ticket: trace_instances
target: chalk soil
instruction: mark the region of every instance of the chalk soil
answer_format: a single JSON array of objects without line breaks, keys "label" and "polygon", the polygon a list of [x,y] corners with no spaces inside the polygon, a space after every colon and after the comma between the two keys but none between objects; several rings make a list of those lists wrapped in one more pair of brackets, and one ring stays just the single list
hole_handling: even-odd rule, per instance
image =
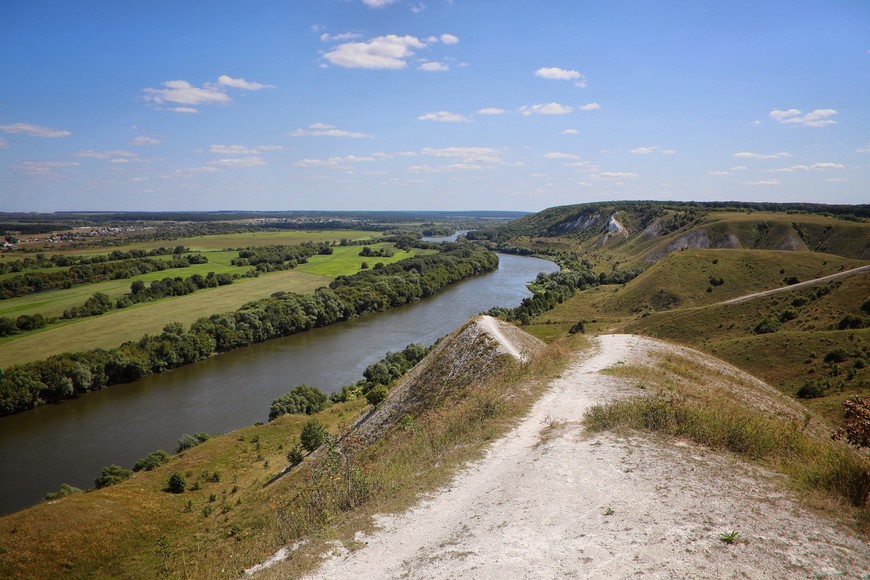
[{"label": "chalk soil", "polygon": [[[652,437],[585,434],[579,422],[586,408],[636,391],[636,386],[598,372],[620,362],[642,365],[655,352],[672,347],[657,341],[629,335],[609,335],[596,338],[596,348],[565,370],[517,428],[492,446],[485,458],[469,466],[449,485],[404,514],[377,517],[378,532],[355,538],[364,546],[351,552],[337,544],[312,578],[460,578],[627,577],[631,576],[793,578],[842,576],[865,577],[870,569],[870,547],[846,529],[802,509],[774,474],[729,456]],[[720,533],[736,530],[744,541],[729,546],[719,540]]]}]

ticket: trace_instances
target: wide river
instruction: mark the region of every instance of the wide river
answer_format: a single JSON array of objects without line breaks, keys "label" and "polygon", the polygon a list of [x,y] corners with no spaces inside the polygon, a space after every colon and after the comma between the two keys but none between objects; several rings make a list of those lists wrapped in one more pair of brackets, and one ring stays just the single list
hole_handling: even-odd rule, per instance
[{"label": "wide river", "polygon": [[387,351],[397,351],[412,343],[430,344],[453,330],[468,318],[494,306],[515,306],[530,293],[525,285],[539,273],[558,270],[554,263],[540,259],[500,254],[499,270],[458,283],[431,298],[384,312],[278,339],[220,355],[178,369],[100,391],[56,405],[49,405],[0,419],[0,515],[34,504],[65,482],[84,489],[91,487],[102,466],[115,464],[130,468],[138,459],[159,448],[171,452],[180,434],[197,432],[222,433],[267,419],[271,402],[302,382],[330,393],[362,378],[363,369],[382,358]]}]

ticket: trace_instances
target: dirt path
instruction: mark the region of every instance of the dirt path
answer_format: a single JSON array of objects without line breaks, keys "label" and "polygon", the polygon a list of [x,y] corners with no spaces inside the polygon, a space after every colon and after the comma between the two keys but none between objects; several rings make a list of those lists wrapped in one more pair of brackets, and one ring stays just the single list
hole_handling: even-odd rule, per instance
[{"label": "dirt path", "polygon": [[515,347],[513,343],[506,338],[499,328],[496,319],[490,316],[484,315],[478,319],[481,326],[489,335],[496,339],[502,349],[513,357],[522,362],[526,362],[526,357]]},{"label": "dirt path", "polygon": [[[351,552],[337,545],[313,578],[551,578],[555,577],[618,578],[631,576],[793,578],[860,575],[868,570],[870,547],[826,521],[801,509],[775,480],[779,477],[759,468],[691,446],[663,442],[651,437],[586,436],[578,422],[590,406],[633,391],[635,387],[598,371],[618,363],[643,364],[650,352],[667,347],[660,342],[629,335],[598,336],[596,348],[564,371],[516,429],[493,444],[486,457],[463,470],[451,484],[403,514],[378,517],[379,532],[358,538],[364,547]],[[718,539],[720,533],[736,529],[746,541],[728,546]]]},{"label": "dirt path", "polygon": [[740,303],[760,297],[778,293],[790,291],[823,283],[833,280],[861,273],[870,271],[870,265],[867,265],[807,281],[801,282],[787,286],[770,290],[745,295],[718,303],[719,304],[735,304]]}]

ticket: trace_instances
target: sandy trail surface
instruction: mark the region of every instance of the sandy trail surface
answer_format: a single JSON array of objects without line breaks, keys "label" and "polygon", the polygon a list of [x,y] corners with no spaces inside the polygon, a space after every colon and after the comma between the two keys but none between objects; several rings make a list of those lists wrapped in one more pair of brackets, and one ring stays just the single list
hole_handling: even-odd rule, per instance
[{"label": "sandy trail surface", "polygon": [[[642,364],[653,352],[671,348],[663,343],[630,335],[609,335],[596,338],[596,347],[582,355],[556,380],[514,431],[494,443],[484,458],[461,471],[449,486],[433,494],[405,513],[376,517],[377,532],[356,537],[362,547],[351,552],[337,543],[313,578],[539,578],[708,577],[795,578],[841,576],[870,578],[870,548],[847,529],[801,509],[776,475],[761,468],[690,445],[646,436],[586,435],[578,422],[588,407],[636,391],[634,385],[598,372],[619,363]],[[729,546],[718,540],[721,533],[735,529],[744,541]]]}]

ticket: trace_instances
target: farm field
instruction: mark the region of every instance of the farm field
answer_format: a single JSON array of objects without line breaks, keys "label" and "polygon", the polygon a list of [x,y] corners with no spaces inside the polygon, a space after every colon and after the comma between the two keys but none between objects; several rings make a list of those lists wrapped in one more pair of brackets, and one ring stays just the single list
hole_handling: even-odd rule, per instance
[{"label": "farm field", "polygon": [[[316,255],[311,257],[306,264],[301,264],[296,268],[301,271],[333,278],[342,275],[351,275],[361,271],[361,264],[365,261],[371,268],[377,263],[389,264],[418,255],[436,254],[436,250],[427,250],[411,249],[407,251],[395,249],[393,257],[364,257],[359,255],[363,246],[336,246],[332,255]],[[369,245],[374,250],[386,248],[394,248],[393,244],[387,243]]]},{"label": "farm field", "polygon": [[313,292],[316,288],[328,284],[329,278],[295,270],[278,272],[216,288],[202,290],[190,295],[139,304],[123,310],[113,310],[101,316],[69,321],[10,340],[0,345],[0,369],[13,364],[42,359],[63,352],[73,352],[97,348],[111,348],[129,340],[135,340],[146,334],[159,334],[168,322],[178,322],[187,325],[199,318],[217,313],[235,310],[248,302],[281,290],[302,293]]}]

